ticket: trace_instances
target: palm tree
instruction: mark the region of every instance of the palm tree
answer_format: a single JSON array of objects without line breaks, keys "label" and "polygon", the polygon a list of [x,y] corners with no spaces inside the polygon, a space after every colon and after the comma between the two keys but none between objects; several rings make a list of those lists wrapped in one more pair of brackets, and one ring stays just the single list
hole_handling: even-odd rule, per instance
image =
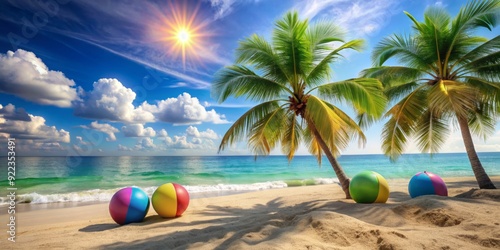
[{"label": "palm tree", "polygon": [[[446,11],[437,7],[428,8],[424,14],[424,21],[420,22],[407,12],[404,13],[413,21],[413,35],[393,35],[382,40],[374,50],[372,57],[375,67],[364,71],[362,75],[379,79],[384,84],[386,96],[396,104],[385,113],[389,118],[382,131],[384,153],[394,160],[401,155],[408,140],[414,138],[422,152],[436,153],[444,143],[451,130],[449,125],[458,123],[473,171],[480,188],[495,188],[485,171],[475,150],[471,134],[477,135],[485,139],[495,131],[495,125],[500,109],[500,35],[490,40],[471,34],[476,28],[484,27],[490,29],[496,26],[500,11],[499,0],[486,0],[482,1],[473,1],[461,8],[457,16],[452,19]],[[397,59],[402,66],[381,66],[390,59]]]},{"label": "palm tree", "polygon": [[386,99],[382,91],[382,85],[377,79],[360,78],[328,83],[330,79],[332,71],[329,65],[341,57],[340,52],[348,49],[359,50],[363,43],[362,39],[343,42],[342,34],[336,26],[327,22],[319,22],[310,26],[308,20],[299,20],[297,12],[288,12],[282,20],[276,22],[271,42],[266,41],[262,36],[254,35],[241,41],[236,52],[236,64],[223,68],[215,75],[212,89],[213,97],[222,103],[229,97],[245,97],[249,100],[259,103],[237,119],[224,135],[219,148],[219,152],[229,145],[248,137],[248,146],[256,155],[268,155],[274,147],[280,146],[283,153],[287,155],[290,162],[302,141],[307,145],[310,153],[316,156],[320,164],[322,153],[326,155],[333,168],[346,195],[349,199],[349,180],[336,158],[341,149],[345,148],[352,138],[358,138],[362,144],[366,140],[360,125],[335,105],[321,98],[344,102],[353,106],[359,115],[361,125],[366,125],[369,121],[382,115],[385,108]]}]

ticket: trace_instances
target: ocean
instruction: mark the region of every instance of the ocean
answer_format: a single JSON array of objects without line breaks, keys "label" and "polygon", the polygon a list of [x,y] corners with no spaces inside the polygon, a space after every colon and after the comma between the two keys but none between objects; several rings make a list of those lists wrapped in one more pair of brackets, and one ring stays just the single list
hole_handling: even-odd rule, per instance
[{"label": "ocean", "polygon": [[[307,185],[315,185],[339,183],[328,161],[324,158],[321,167],[313,156],[297,156],[290,162],[283,156],[271,156],[254,158],[253,156],[209,156],[203,157],[189,156],[133,157],[17,157],[16,162],[15,185],[18,203],[46,204],[53,203],[61,203],[76,204],[84,202],[108,202],[114,193],[122,187],[137,186],[143,188],[150,196],[159,185],[169,182],[178,183],[186,187],[192,198],[225,195],[249,191]],[[437,154],[432,156],[425,154],[405,154],[397,162],[392,162],[383,155],[343,155],[338,160],[349,177],[363,170],[370,170],[378,172],[387,179],[410,179],[416,172],[429,171],[444,177],[473,177],[472,171],[465,153],[456,153],[452,154]],[[489,176],[500,175],[500,152],[478,154]],[[0,157],[0,206],[6,206],[8,182],[7,177],[7,157]]]}]

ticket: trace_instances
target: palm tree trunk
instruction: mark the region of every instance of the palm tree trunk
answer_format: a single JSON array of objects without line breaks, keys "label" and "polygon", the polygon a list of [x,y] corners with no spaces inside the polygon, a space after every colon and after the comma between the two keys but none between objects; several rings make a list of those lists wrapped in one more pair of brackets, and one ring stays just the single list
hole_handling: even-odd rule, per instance
[{"label": "palm tree trunk", "polygon": [[331,151],[322,138],[313,122],[309,121],[308,124],[312,131],[321,148],[324,152],[328,159],[335,173],[346,196],[346,199],[351,199],[350,193],[349,192],[349,187],[350,181],[349,179],[336,159],[333,155]]},{"label": "palm tree trunk", "polygon": [[458,117],[458,121],[466,150],[473,172],[480,189],[496,189],[496,188],[485,171],[479,159],[476,151],[474,145],[470,131],[467,119],[463,117]]}]

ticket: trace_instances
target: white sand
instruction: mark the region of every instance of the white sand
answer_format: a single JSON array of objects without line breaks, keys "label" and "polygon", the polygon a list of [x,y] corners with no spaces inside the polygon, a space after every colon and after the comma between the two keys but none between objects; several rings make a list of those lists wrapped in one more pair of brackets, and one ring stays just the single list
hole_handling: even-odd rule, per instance
[{"label": "white sand", "polygon": [[[124,249],[245,249],[249,248],[256,249],[500,249],[500,190],[470,190],[477,186],[473,178],[446,178],[450,197],[426,196],[410,199],[405,182],[389,180],[391,195],[387,204],[358,204],[344,198],[340,187],[336,185],[321,185],[270,190],[220,197],[193,199],[188,209],[182,217],[171,219],[159,218],[151,207],[145,222],[119,226],[114,223],[108,213],[108,203],[75,207],[25,211],[17,214],[17,235],[15,244],[7,241],[8,234],[4,233],[0,249]],[[7,214],[2,214],[0,220],[6,229]],[[493,177],[496,186],[500,188],[500,177]]]}]

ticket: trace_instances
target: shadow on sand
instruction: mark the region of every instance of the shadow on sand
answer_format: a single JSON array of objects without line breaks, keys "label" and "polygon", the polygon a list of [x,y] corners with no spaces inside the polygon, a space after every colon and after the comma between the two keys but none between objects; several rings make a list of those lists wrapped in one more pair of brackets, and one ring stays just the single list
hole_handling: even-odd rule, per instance
[{"label": "shadow on sand", "polygon": [[[81,232],[101,232],[119,228],[123,226],[115,223],[104,223],[102,224],[95,224],[87,226],[78,230]],[[142,222],[138,223],[133,223],[125,225],[128,226],[145,226],[153,224],[167,221],[175,219],[176,218],[167,219],[169,218],[163,218],[157,215],[153,215],[145,218]]]},{"label": "shadow on sand", "polygon": [[[292,231],[301,230],[310,224],[314,216],[321,212],[334,213],[344,216],[348,216],[372,225],[387,228],[397,228],[403,225],[409,216],[416,223],[430,223],[426,218],[435,219],[434,216],[441,216],[445,224],[434,222],[434,226],[447,226],[453,218],[454,212],[448,214],[448,205],[447,200],[476,203],[481,201],[470,198],[472,191],[463,192],[464,198],[458,197],[425,196],[412,199],[404,192],[390,192],[390,203],[380,204],[357,204],[350,200],[340,199],[320,199],[291,205],[285,204],[279,197],[264,204],[257,204],[249,208],[241,208],[236,204],[229,206],[208,205],[205,209],[196,212],[200,219],[191,221],[173,219],[165,223],[165,219],[156,216],[151,216],[143,223],[129,225],[142,227],[148,231],[161,231],[167,227],[171,230],[160,235],[150,236],[143,234],[147,237],[131,242],[117,242],[100,247],[106,249],[180,249],[209,247],[205,244],[216,241],[217,245],[210,245],[210,249],[218,249],[237,248],[243,244],[251,247],[263,242],[279,238]],[[107,224],[89,226],[80,230],[84,232],[95,232],[115,229],[120,226]],[[420,216],[418,221],[413,217]]]},{"label": "shadow on sand", "polygon": [[[148,228],[148,230],[153,230],[163,228],[167,226],[178,229],[178,231],[168,234],[151,237],[146,239],[133,242],[119,242],[107,245],[101,247],[105,249],[146,249],[144,248],[173,249],[175,248],[184,249],[189,246],[197,243],[202,244],[214,240],[226,238],[222,243],[218,245],[215,249],[227,249],[233,242],[243,239],[248,245],[254,245],[267,240],[271,240],[286,232],[286,230],[279,230],[284,227],[292,226],[296,217],[324,207],[325,200],[321,201],[306,202],[290,206],[284,206],[279,198],[269,201],[266,205],[258,204],[250,208],[245,209],[236,207],[209,205],[205,210],[200,212],[203,218],[215,218],[206,220],[192,221],[188,223],[171,221],[168,225],[162,224],[158,224]],[[266,237],[253,239],[248,237],[249,234],[258,232],[268,226],[272,229]],[[195,226],[200,229],[183,230],[184,227],[192,227]]]}]

